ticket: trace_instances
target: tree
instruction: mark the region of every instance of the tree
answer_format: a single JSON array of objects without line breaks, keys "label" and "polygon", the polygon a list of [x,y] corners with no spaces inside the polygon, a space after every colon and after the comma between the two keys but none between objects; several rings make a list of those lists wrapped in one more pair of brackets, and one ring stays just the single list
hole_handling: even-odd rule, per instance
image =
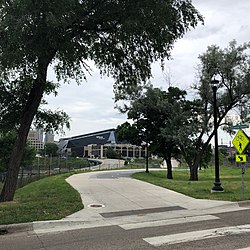
[{"label": "tree", "polygon": [[118,141],[128,142],[135,145],[141,145],[143,138],[140,137],[139,131],[137,128],[135,124],[131,124],[128,122],[126,122],[122,124],[117,126],[116,133]]},{"label": "tree", "polygon": [[[162,97],[162,92],[158,89],[154,89],[150,86],[148,86],[146,92],[141,91],[141,96],[138,95],[136,99],[135,99],[130,102],[130,106],[125,106],[124,112],[127,112],[128,118],[133,121],[133,124],[131,125],[127,122],[117,127],[118,135],[118,140],[126,140],[136,145],[140,146],[144,144],[146,148],[147,152],[151,150],[153,142],[159,131],[159,126],[157,126],[156,122],[161,120],[157,118],[158,113],[154,111],[158,110],[156,107],[156,100]],[[146,155],[146,161],[148,158]]]},{"label": "tree", "polygon": [[24,151],[23,158],[21,163],[21,167],[24,169],[30,168],[34,162],[36,155],[36,149],[27,143],[27,144]]},{"label": "tree", "polygon": [[10,154],[13,144],[13,140],[14,138],[12,134],[10,133],[4,136],[2,134],[0,137],[0,172],[4,172],[7,171],[7,167],[10,156]]},{"label": "tree", "polygon": [[112,159],[121,159],[121,155],[117,152],[111,147],[108,147],[106,150],[106,157]]},{"label": "tree", "polygon": [[57,154],[58,148],[57,144],[55,143],[46,143],[44,147],[45,147],[44,151],[46,155],[47,154],[53,156]]},{"label": "tree", "polygon": [[137,86],[144,83],[151,75],[151,63],[156,60],[162,60],[170,55],[170,50],[177,39],[182,37],[185,32],[191,27],[195,27],[203,18],[189,1],[143,0],[139,1],[129,0],[87,0],[83,1],[77,0],[66,0],[56,1],[46,0],[40,1],[26,0],[0,1],[0,66],[1,78],[5,83],[16,81],[27,91],[27,98],[22,109],[17,138],[13,148],[5,184],[0,197],[0,201],[6,201],[13,200],[18,173],[25,143],[31,123],[36,114],[47,86],[47,68],[53,64],[58,80],[67,81],[71,78],[75,78],[78,82],[86,78],[86,72],[91,71],[86,60],[92,60],[103,74],[111,75],[115,80],[114,86],[117,98],[124,98],[135,91]]},{"label": "tree", "polygon": [[161,117],[160,126],[160,133],[157,137],[159,141],[155,143],[157,149],[156,153],[161,153],[166,161],[168,170],[168,178],[172,179],[172,169],[171,158],[175,157],[177,160],[184,157],[185,161],[189,164],[191,158],[194,153],[194,150],[192,146],[195,134],[194,131],[196,131],[199,126],[197,111],[199,110],[200,102],[197,100],[190,101],[186,99],[187,92],[176,87],[170,87],[167,92],[165,98],[162,102],[163,109],[164,113],[160,112],[159,117]]},{"label": "tree", "polygon": [[159,99],[154,100],[159,103],[156,107],[158,106],[158,113],[156,109],[155,112],[158,116],[158,122],[157,127],[159,128],[159,132],[155,138],[154,142],[152,146],[152,152],[157,155],[162,156],[166,162],[167,166],[167,179],[173,179],[172,169],[172,165],[171,161],[172,157],[178,158],[180,154],[180,150],[178,144],[180,142],[178,141],[184,139],[179,137],[181,134],[181,130],[185,131],[184,125],[185,123],[184,109],[183,109],[186,102],[185,97],[187,93],[184,91],[176,87],[169,87],[167,92],[163,91],[163,96]]},{"label": "tree", "polygon": [[167,92],[157,88],[148,88],[146,92],[142,92],[141,98],[131,101],[131,104],[128,108],[128,119],[134,120],[132,126],[127,122],[119,126],[118,127],[118,138],[125,139],[140,146],[142,142],[150,142],[150,151],[155,154],[164,158],[167,164],[167,179],[173,179],[171,158],[174,157],[179,158],[180,152],[179,145],[186,137],[190,136],[190,133],[187,134],[185,125],[190,119],[192,112],[190,109],[190,101],[185,100],[186,92],[174,87],[170,87]]},{"label": "tree", "polygon": [[[17,131],[19,127],[23,109],[28,97],[28,86],[26,86],[24,82],[19,82],[15,81],[11,82],[7,82],[3,80],[0,80],[0,130],[2,133],[6,133],[10,131]],[[42,128],[46,131],[53,130],[57,132],[63,132],[64,126],[68,128],[70,127],[69,120],[69,116],[64,112],[60,110],[53,111],[42,108],[47,102],[43,99],[35,116],[33,122],[34,127]],[[56,94],[55,89],[56,85],[50,82],[47,82],[45,94],[48,95],[52,93]]]},{"label": "tree", "polygon": [[[247,50],[249,49],[250,43],[237,46],[236,40],[229,43],[228,48],[222,49],[215,45],[209,46],[207,50],[204,54],[199,56],[201,63],[199,69],[199,82],[196,87],[202,104],[199,119],[199,128],[195,130],[196,135],[192,145],[195,150],[195,153],[190,163],[190,180],[198,180],[198,167],[201,161],[202,156],[206,150],[210,142],[214,135],[216,129],[222,125],[227,126],[227,130],[230,131],[229,123],[223,119],[231,111],[235,112],[239,111],[243,122],[249,120],[248,113],[250,105],[250,56]],[[212,89],[211,86],[211,78],[217,74],[221,78],[217,93],[217,107],[218,127],[213,129]]]},{"label": "tree", "polygon": [[[16,137],[15,132],[8,132],[8,133],[0,135],[0,172],[6,172],[8,169],[8,164],[10,157],[12,148]],[[24,167],[31,164],[35,158],[35,149],[32,147],[27,143],[25,146],[23,157],[21,162],[21,166]]]}]

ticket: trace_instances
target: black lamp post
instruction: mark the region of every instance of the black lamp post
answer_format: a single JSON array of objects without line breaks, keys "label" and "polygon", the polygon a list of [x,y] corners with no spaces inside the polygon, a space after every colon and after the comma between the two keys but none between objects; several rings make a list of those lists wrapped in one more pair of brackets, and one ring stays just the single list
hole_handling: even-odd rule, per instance
[{"label": "black lamp post", "polygon": [[224,190],[221,185],[219,174],[219,158],[218,145],[218,141],[217,122],[217,101],[216,99],[217,85],[219,82],[220,81],[214,79],[211,81],[213,93],[213,104],[214,122],[214,139],[215,147],[214,151],[215,157],[215,181],[211,191],[214,192],[223,192]]},{"label": "black lamp post", "polygon": [[145,151],[146,155],[146,173],[149,173],[149,160],[148,162],[149,158],[149,151],[148,153],[149,149],[148,135],[148,131],[146,128],[145,132],[146,138],[146,148],[145,146],[146,152]]},{"label": "black lamp post", "polygon": [[142,130],[145,137],[144,136],[145,140],[146,141],[143,141],[142,145],[145,146],[145,158],[146,168],[145,172],[148,173],[149,173],[149,155],[148,151],[149,147],[148,137],[148,133],[147,129],[143,128],[145,129]]},{"label": "black lamp post", "polygon": [[146,171],[144,172],[149,173],[148,160],[149,156],[148,151],[148,142],[146,142],[146,149],[145,147],[146,151],[145,154],[146,152]]}]

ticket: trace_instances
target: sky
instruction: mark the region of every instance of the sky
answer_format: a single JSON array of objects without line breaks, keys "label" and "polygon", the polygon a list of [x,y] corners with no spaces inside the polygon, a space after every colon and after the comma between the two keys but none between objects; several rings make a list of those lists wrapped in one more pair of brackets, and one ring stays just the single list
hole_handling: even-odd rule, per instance
[{"label": "sky", "polygon": [[[204,17],[204,25],[199,24],[195,29],[191,29],[185,36],[176,42],[174,48],[171,52],[172,60],[165,60],[165,69],[163,73],[159,63],[154,63],[152,66],[153,77],[150,82],[156,87],[161,87],[166,90],[170,81],[173,86],[177,86],[191,92],[191,85],[195,83],[196,79],[196,68],[199,62],[198,56],[206,52],[207,47],[215,44],[223,48],[227,47],[230,41],[234,39],[240,44],[250,41],[250,0],[241,0],[237,1],[233,0],[193,0],[192,3]],[[71,117],[71,130],[65,129],[65,135],[56,135],[55,139],[83,134],[107,129],[114,128],[126,121],[126,115],[122,114],[115,108],[113,90],[114,79],[107,77],[101,77],[98,70],[92,65],[92,75],[87,77],[87,81],[82,83],[81,85],[77,85],[73,79],[70,84],[61,84],[56,97],[52,96],[45,97],[48,103],[48,108],[54,110],[58,109],[63,110]],[[229,144],[230,137],[224,133],[220,132],[218,136],[220,143]],[[49,79],[54,79],[53,71],[49,71]]]}]

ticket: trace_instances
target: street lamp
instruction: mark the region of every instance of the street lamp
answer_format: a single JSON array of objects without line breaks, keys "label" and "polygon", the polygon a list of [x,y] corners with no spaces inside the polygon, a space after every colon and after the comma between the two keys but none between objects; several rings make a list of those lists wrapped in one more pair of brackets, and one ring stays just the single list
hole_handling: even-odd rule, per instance
[{"label": "street lamp", "polygon": [[144,142],[140,145],[145,146],[145,156],[146,164],[146,168],[145,172],[148,173],[149,173],[149,163],[148,158],[149,160],[148,147],[148,142],[146,142],[148,141]]},{"label": "street lamp", "polygon": [[142,130],[145,137],[145,141],[143,141],[142,145],[145,146],[145,153],[146,167],[146,171],[144,172],[149,173],[149,160],[148,162],[149,157],[148,150],[149,152],[148,148],[149,149],[148,132],[146,128],[143,128]]},{"label": "street lamp", "polygon": [[224,190],[221,185],[219,174],[219,158],[218,145],[218,141],[217,122],[217,107],[216,98],[217,86],[219,82],[218,80],[214,79],[211,81],[213,93],[213,104],[214,122],[214,140],[215,146],[214,150],[215,160],[214,158],[215,164],[215,180],[214,185],[212,188],[211,192],[223,192]]},{"label": "street lamp", "polygon": [[148,141],[146,141],[146,171],[144,172],[149,173],[148,160],[149,156],[148,151]]}]

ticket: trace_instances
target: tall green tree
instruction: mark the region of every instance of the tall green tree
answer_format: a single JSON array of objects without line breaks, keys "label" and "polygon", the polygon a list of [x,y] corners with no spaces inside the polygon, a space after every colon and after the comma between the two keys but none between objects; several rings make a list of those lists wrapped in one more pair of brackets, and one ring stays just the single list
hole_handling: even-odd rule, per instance
[{"label": "tall green tree", "polygon": [[[126,122],[121,125],[117,127],[118,140],[126,140],[136,145],[140,146],[144,144],[146,149],[147,155],[149,150],[151,151],[153,145],[159,132],[161,118],[158,119],[159,112],[159,108],[157,100],[164,98],[163,92],[159,89],[154,89],[149,85],[146,92],[141,92],[141,96],[137,96],[135,100],[131,101],[129,106],[126,106],[123,112],[127,112],[128,118],[133,121],[133,124]],[[146,155],[146,161],[148,158]]]},{"label": "tall green tree", "polygon": [[166,94],[166,98],[162,102],[164,109],[163,117],[161,123],[160,130],[160,134],[158,135],[159,141],[156,145],[157,152],[159,152],[163,155],[165,160],[167,164],[168,172],[167,176],[169,179],[173,179],[172,173],[172,169],[171,158],[174,157],[177,159],[180,157],[181,151],[181,144],[185,141],[192,137],[192,132],[187,129],[187,127],[193,118],[193,111],[192,106],[193,102],[186,100],[187,92],[176,87],[170,87]]},{"label": "tall green tree", "polygon": [[[192,145],[196,152],[193,156],[190,162],[190,180],[198,180],[198,168],[202,157],[213,137],[216,130],[222,125],[227,126],[227,130],[230,131],[229,123],[227,123],[224,119],[228,113],[232,111],[241,113],[242,122],[249,121],[250,93],[250,53],[249,55],[250,42],[242,45],[237,45],[236,41],[231,41],[226,49],[222,49],[215,45],[209,46],[206,52],[199,56],[200,61],[199,70],[199,80],[196,86],[202,105],[199,117],[199,129],[195,130],[196,136]],[[211,81],[215,75],[220,76],[217,94],[217,127],[213,128],[213,99]]]},{"label": "tall green tree", "polygon": [[164,158],[167,164],[167,179],[173,179],[172,170],[171,158],[174,157],[178,158],[180,154],[180,143],[186,140],[186,137],[190,136],[193,134],[188,132],[185,126],[188,121],[189,123],[193,114],[190,108],[190,101],[185,100],[186,92],[175,87],[170,87],[167,92],[157,88],[148,88],[146,92],[143,92],[141,97],[133,101],[132,101],[127,114],[129,120],[130,118],[133,122],[132,126],[127,122],[119,126],[118,127],[118,138],[126,139],[131,142],[140,145],[143,141],[150,142],[150,151],[155,154]]},{"label": "tall green tree", "polygon": [[143,0],[139,1],[129,0],[52,0],[18,0],[6,1],[2,0],[0,4],[0,66],[1,78],[6,82],[16,81],[24,84],[27,89],[27,99],[22,108],[20,123],[18,130],[18,135],[10,158],[7,177],[0,197],[0,201],[6,201],[13,200],[18,173],[25,143],[31,123],[36,114],[47,86],[47,75],[48,67],[52,65],[59,80],[67,81],[72,77],[79,82],[86,77],[86,73],[90,71],[87,60],[92,60],[103,74],[111,75],[115,80],[114,86],[117,98],[124,98],[129,94],[133,93],[139,83],[144,83],[151,75],[151,63],[156,60],[162,60],[170,55],[170,50],[176,40],[182,37],[187,30],[197,25],[203,19],[190,1],[178,0],[173,1],[161,0]]}]

